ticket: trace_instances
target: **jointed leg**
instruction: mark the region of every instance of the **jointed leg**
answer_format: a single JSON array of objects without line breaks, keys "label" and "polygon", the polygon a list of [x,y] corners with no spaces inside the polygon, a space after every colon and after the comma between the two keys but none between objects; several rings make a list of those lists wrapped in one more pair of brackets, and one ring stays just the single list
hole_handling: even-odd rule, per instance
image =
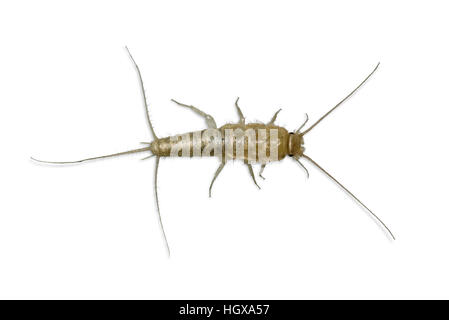
[{"label": "jointed leg", "polygon": [[211,191],[214,183],[216,179],[222,170],[226,163],[224,162],[221,163],[221,164],[215,173],[215,174],[211,182],[209,190],[209,197],[211,197]]},{"label": "jointed leg", "polygon": [[260,189],[261,189],[259,185],[258,185],[256,180],[255,177],[253,169],[251,164],[248,163],[247,165],[251,176],[256,186]]},{"label": "jointed leg", "polygon": [[268,124],[269,125],[273,125],[276,119],[278,114],[282,109],[279,109],[274,115],[271,120]]},{"label": "jointed leg", "polygon": [[187,105],[176,101],[177,100],[171,99],[171,101],[172,101],[180,106],[186,107],[189,108],[199,115],[205,118],[208,128],[216,129],[217,127],[216,123],[213,117],[210,115],[206,113],[191,105]]},{"label": "jointed leg", "polygon": [[239,98],[240,97],[238,97],[235,103],[235,107],[236,106],[239,117],[239,123],[241,124],[245,124],[245,119],[241,110],[238,104]]},{"label": "jointed leg", "polygon": [[263,179],[265,180],[265,177],[262,176],[262,174],[265,168],[266,164],[262,164],[259,172],[259,176]]}]

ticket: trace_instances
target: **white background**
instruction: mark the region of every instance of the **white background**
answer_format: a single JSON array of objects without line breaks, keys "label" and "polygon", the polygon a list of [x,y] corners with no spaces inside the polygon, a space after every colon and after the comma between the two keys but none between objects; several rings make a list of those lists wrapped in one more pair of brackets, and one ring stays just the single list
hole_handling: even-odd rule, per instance
[{"label": "white background", "polygon": [[[447,124],[449,116],[448,74],[449,64],[447,2],[441,1],[144,1],[3,1],[0,6],[0,134],[2,151],[0,173],[0,298],[136,298],[141,299],[214,298],[308,298],[449,298],[449,241]],[[378,71],[350,100],[306,136],[306,152],[363,200],[392,230],[398,239],[392,242],[370,216],[334,183],[307,162],[311,178],[307,180],[303,170],[289,158],[267,167],[261,191],[254,186],[244,165],[237,162],[228,165],[217,180],[210,200],[206,190],[219,163],[217,159],[161,159],[159,175],[159,193],[162,216],[173,254],[168,260],[158,220],[153,189],[154,159],[139,161],[143,154],[62,167],[39,165],[29,160],[30,155],[44,160],[71,160],[141,147],[140,141],[151,141],[135,71],[123,47],[129,46],[142,71],[155,130],[160,137],[205,128],[204,120],[168,101],[172,98],[194,105],[213,115],[219,125],[238,120],[233,101],[240,95],[240,105],[249,121],[268,121],[280,106],[278,124],[294,131],[308,112],[311,124],[348,93],[381,61]]]}]

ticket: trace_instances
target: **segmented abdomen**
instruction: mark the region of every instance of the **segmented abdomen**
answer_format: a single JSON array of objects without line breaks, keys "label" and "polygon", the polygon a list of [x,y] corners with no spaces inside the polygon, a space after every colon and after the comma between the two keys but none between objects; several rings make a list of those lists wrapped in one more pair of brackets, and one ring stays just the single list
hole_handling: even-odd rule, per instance
[{"label": "segmented abdomen", "polygon": [[209,129],[173,136],[163,138],[153,141],[150,146],[152,151],[156,156],[165,157],[192,157],[196,156],[203,157],[214,156],[221,157],[224,161],[231,160],[243,160],[246,162],[253,162],[264,163],[281,160],[287,155],[289,135],[287,129],[277,126],[253,123],[248,125],[234,124],[227,124],[217,129]]}]

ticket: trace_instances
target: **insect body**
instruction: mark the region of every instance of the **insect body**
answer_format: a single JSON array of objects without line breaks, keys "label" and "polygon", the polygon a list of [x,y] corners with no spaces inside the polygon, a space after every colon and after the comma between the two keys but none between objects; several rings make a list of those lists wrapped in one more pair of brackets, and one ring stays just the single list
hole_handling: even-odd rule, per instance
[{"label": "insect body", "polygon": [[248,168],[250,176],[259,189],[252,166],[254,163],[261,164],[259,175],[263,179],[262,173],[266,165],[273,161],[279,161],[288,156],[297,161],[309,175],[307,170],[300,160],[304,158],[314,165],[333,180],[362,206],[378,221],[394,240],[393,235],[386,225],[366,206],[351,192],[312,159],[304,153],[304,136],[363,85],[377,69],[379,64],[375,68],[355,89],[307,129],[301,132],[308,120],[307,113],[305,122],[294,132],[290,132],[283,128],[275,125],[276,118],[281,109],[276,112],[267,124],[255,123],[247,123],[238,104],[238,97],[235,104],[240,120],[236,123],[226,124],[218,128],[215,119],[210,115],[193,106],[184,104],[173,100],[178,105],[190,109],[205,119],[208,128],[201,131],[192,132],[181,135],[159,138],[156,134],[150,121],[144,88],[139,68],[128,50],[130,57],[136,69],[143,95],[147,119],[153,138],[153,142],[144,142],[149,146],[141,148],[113,154],[67,162],[54,162],[32,159],[41,162],[57,164],[77,163],[90,160],[112,157],[130,153],[151,152],[151,155],[143,159],[155,157],[156,161],[154,178],[156,202],[161,226],[168,252],[170,252],[160,213],[157,189],[157,176],[160,158],[165,157],[178,157],[209,156],[218,157],[221,162],[210,184],[209,191],[211,197],[212,186],[226,164],[228,160],[242,160]]}]

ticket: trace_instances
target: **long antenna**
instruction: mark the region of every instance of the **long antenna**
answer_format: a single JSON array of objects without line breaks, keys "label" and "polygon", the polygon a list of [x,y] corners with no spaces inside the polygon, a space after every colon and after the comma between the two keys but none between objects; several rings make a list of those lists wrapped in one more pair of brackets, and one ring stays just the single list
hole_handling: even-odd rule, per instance
[{"label": "long antenna", "polygon": [[333,111],[338,107],[350,97],[367,81],[377,69],[380,63],[381,62],[379,62],[374,69],[358,86],[350,93],[336,105],[325,114],[317,121],[301,134],[304,135],[308,133],[310,131],[319,123],[325,118]]},{"label": "long antenna", "polygon": [[329,173],[319,165],[312,159],[306,155],[304,153],[303,156],[305,158],[313,164],[323,172],[330,178],[335,182],[344,190],[351,196],[363,207],[379,222],[381,223],[381,224],[385,229],[389,233],[393,240],[395,240],[395,238],[393,234],[390,230],[380,218],[375,214],[360,200],[350,191],[337,180]]},{"label": "long antenna", "polygon": [[141,148],[122,152],[106,155],[95,157],[88,158],[74,161],[65,161],[61,162],[51,161],[45,161],[36,159],[32,157],[30,158],[33,160],[41,163],[54,164],[71,164],[80,163],[86,161],[94,160],[99,159],[106,158],[123,155],[141,152],[148,151],[150,151],[150,147],[143,147],[145,148]]}]

